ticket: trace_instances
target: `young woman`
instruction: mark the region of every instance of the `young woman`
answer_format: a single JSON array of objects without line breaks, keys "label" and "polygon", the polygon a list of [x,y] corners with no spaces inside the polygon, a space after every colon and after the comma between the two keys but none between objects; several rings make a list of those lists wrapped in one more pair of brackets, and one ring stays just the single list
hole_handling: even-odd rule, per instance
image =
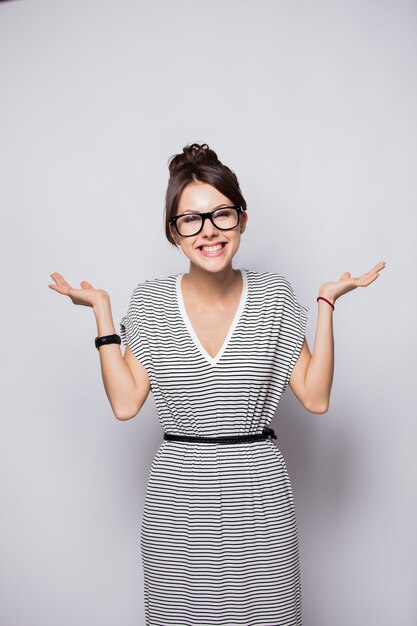
[{"label": "young woman", "polygon": [[[71,287],[57,271],[51,275],[56,284],[48,287],[70,297],[73,303],[92,306],[97,322],[99,354],[105,390],[116,417],[123,421],[137,416],[151,389],[165,435],[150,468],[141,529],[146,619],[147,626],[300,626],[302,622],[298,540],[293,494],[284,458],[274,442],[275,433],[269,426],[288,383],[301,404],[313,414],[328,411],[333,374],[333,339],[332,320],[335,301],[343,294],[373,282],[385,265],[383,261],[358,279],[345,272],[338,281],[323,283],[318,292],[318,316],[313,355],[304,336],[309,308],[300,304],[288,279],[277,273],[232,268],[232,261],[248,223],[247,208],[236,176],[206,144],[191,144],[169,161],[170,176],[165,205],[166,233],[169,242],[180,247],[190,263],[188,272],[144,281],[134,289],[128,310],[121,322],[121,336],[115,334],[109,295],[84,280],[79,290]],[[123,356],[119,347],[121,337],[126,346]]]}]

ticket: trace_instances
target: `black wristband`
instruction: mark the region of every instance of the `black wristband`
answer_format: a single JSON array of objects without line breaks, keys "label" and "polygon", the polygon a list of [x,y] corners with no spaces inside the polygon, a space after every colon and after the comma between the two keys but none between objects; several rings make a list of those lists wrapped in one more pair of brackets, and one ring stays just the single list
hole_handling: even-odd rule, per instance
[{"label": "black wristband", "polygon": [[116,334],[112,334],[114,335],[110,335],[98,337],[95,338],[95,345],[98,350],[100,346],[108,344],[121,344],[121,337]]}]

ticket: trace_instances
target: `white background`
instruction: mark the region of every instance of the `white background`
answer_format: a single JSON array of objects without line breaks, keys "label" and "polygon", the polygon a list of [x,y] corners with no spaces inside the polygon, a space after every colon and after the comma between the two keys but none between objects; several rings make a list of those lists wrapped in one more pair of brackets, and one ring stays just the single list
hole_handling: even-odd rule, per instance
[{"label": "white background", "polygon": [[299,529],[305,626],[414,626],[417,621],[416,594],[417,569],[415,529],[417,525],[415,255],[416,161],[416,58],[417,4],[403,0],[193,1],[20,0],[0,3],[1,350],[0,529],[0,624],[4,626],[139,626],[145,622],[139,532],[148,471],[162,435],[152,395],[136,419],[120,423],[113,415],[102,386],[93,312],[48,289],[51,272],[58,271],[76,287],[83,278],[110,292],[116,329],[138,282],[188,270],[188,260],[164,239],[163,210],[169,158],[190,142],[207,142],[237,175],[248,204],[248,226],[233,266],[281,273],[290,280],[301,303],[310,306],[307,339],[313,350],[319,286],[349,270],[356,277],[383,259],[387,265],[377,282],[339,298],[334,311],[335,374],[329,411],[323,415],[307,413],[288,388],[273,423],[293,484]]}]

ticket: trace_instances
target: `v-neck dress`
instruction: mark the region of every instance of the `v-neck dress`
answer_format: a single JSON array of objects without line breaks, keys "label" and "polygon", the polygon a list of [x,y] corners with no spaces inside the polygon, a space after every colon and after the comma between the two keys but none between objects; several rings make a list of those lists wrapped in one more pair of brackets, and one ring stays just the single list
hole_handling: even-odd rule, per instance
[{"label": "v-neck dress", "polygon": [[[301,626],[301,587],[298,536],[293,492],[284,459],[273,439],[231,444],[162,440],[150,468],[141,523],[140,543],[144,576],[145,617],[147,626]],[[121,337],[148,372],[160,424],[163,430],[171,434],[213,437],[261,433],[271,422],[302,348],[309,308],[299,303],[288,279],[277,273],[241,269],[243,285],[240,301],[225,341],[214,358],[204,349],[187,315],[181,289],[182,273],[142,282],[134,289],[127,313],[121,320]]]}]

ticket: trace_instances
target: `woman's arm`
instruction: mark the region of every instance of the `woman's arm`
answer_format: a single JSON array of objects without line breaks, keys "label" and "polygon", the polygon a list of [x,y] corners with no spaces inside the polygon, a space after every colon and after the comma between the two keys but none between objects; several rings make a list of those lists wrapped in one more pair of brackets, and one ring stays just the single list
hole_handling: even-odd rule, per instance
[{"label": "woman's arm", "polygon": [[328,409],[334,370],[333,308],[322,300],[318,300],[318,315],[316,332],[313,351],[313,355],[311,355],[306,338],[304,338],[304,343],[299,357],[291,375],[289,383],[292,390],[296,396],[308,411],[315,413],[325,413]]},{"label": "woman's arm", "polygon": [[[293,369],[289,384],[294,393],[307,410],[316,413],[323,413],[328,410],[334,371],[334,361],[333,308],[321,298],[318,302],[318,312],[317,325],[313,353],[311,355],[306,339],[296,364]],[[375,267],[365,274],[357,278],[351,276],[350,272],[345,272],[338,281],[323,284],[319,290],[319,294],[334,304],[340,296],[358,287],[366,287],[377,279],[381,270],[385,267],[385,262],[381,261]]]},{"label": "woman's arm", "polygon": [[[116,418],[120,420],[132,419],[138,413],[145,401],[150,390],[150,381],[147,371],[127,347],[123,358],[119,344],[106,344],[99,347],[99,355],[101,367],[102,377],[106,393]],[[81,281],[81,289],[73,289],[58,272],[50,274],[56,284],[48,286],[54,290],[69,297],[74,304],[92,307],[96,319],[98,336],[116,334],[112,316],[110,298],[107,292],[103,290],[94,289],[92,285],[86,281]]]},{"label": "woman's arm", "polygon": [[[124,357],[122,357],[120,346],[116,344],[106,344],[99,348],[102,377],[105,390],[113,411],[117,419],[122,420],[130,419],[136,416],[146,400],[150,390],[150,380],[146,369],[131,352],[128,346],[126,346]],[[102,297],[93,308],[96,319],[98,336],[116,334],[112,316],[110,298]]]}]

